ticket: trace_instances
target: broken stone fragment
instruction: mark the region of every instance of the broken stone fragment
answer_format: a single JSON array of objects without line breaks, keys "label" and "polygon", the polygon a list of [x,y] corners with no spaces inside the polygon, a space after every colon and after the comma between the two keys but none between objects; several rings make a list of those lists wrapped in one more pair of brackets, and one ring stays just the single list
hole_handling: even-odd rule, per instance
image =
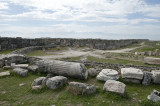
[{"label": "broken stone fragment", "polygon": [[32,86],[42,85],[42,81],[47,77],[40,77],[38,78],[37,78],[33,81]]},{"label": "broken stone fragment", "polygon": [[152,73],[150,72],[144,71],[143,74],[144,72],[144,77],[142,83],[144,85],[149,85],[151,83],[152,77]]},{"label": "broken stone fragment", "polygon": [[29,64],[12,64],[11,62],[11,67],[14,68],[23,68],[27,69],[28,65]]},{"label": "broken stone fragment", "polygon": [[54,76],[56,77],[48,78],[48,80],[46,82],[46,86],[51,89],[56,89],[61,87],[67,84],[68,80],[66,77],[60,76]]},{"label": "broken stone fragment", "polygon": [[97,79],[98,80],[102,81],[113,80],[118,80],[119,78],[118,72],[116,70],[110,69],[104,69],[98,74]]},{"label": "broken stone fragment", "polygon": [[8,71],[4,72],[0,72],[0,77],[9,76],[10,74],[10,72]]},{"label": "broken stone fragment", "polygon": [[19,75],[25,77],[23,76],[27,76],[28,70],[20,68],[15,68],[14,70],[13,68],[13,72]]},{"label": "broken stone fragment", "polygon": [[158,90],[153,90],[153,91],[150,95],[149,94],[147,98],[153,102],[157,102],[160,101],[160,92],[156,91]]},{"label": "broken stone fragment", "polygon": [[38,66],[36,65],[30,65],[32,66],[28,66],[28,70],[32,72],[36,72],[38,70]]},{"label": "broken stone fragment", "polygon": [[153,83],[158,84],[160,84],[160,70],[153,70],[151,73],[153,74],[152,79],[153,79]]},{"label": "broken stone fragment", "polygon": [[97,74],[97,72],[95,68],[92,68],[88,69],[88,75],[92,77],[95,77]]},{"label": "broken stone fragment", "polygon": [[107,80],[104,85],[103,87],[103,91],[106,92],[107,91],[120,94],[120,95],[124,96],[125,94],[126,89],[126,85],[123,83],[118,81],[112,80]]},{"label": "broken stone fragment", "polygon": [[141,69],[131,68],[121,68],[121,75],[124,81],[129,82],[137,83],[141,83],[141,82],[143,78],[143,73]]},{"label": "broken stone fragment", "polygon": [[35,85],[37,86],[32,86],[32,90],[39,90],[43,88],[42,85]]},{"label": "broken stone fragment", "polygon": [[70,82],[69,85],[69,91],[74,94],[77,95],[91,94],[96,92],[96,87],[94,85],[90,85],[85,83],[75,82]]}]

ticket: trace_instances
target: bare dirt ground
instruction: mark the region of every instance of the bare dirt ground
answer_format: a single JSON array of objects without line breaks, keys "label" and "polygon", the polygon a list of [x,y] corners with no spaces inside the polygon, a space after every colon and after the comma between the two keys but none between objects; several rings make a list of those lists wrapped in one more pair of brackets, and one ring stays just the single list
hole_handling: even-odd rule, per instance
[{"label": "bare dirt ground", "polygon": [[69,48],[66,50],[53,52],[57,55],[53,55],[39,56],[33,56],[36,57],[46,59],[58,59],[63,58],[76,57],[81,56],[82,58],[82,60],[86,58],[87,56],[91,56],[99,58],[104,58],[106,57],[102,54],[109,53],[129,53],[129,52],[138,48],[144,47],[143,46],[142,44],[142,46],[130,48],[121,49],[117,50],[102,50],[94,49],[92,50],[88,48]]}]

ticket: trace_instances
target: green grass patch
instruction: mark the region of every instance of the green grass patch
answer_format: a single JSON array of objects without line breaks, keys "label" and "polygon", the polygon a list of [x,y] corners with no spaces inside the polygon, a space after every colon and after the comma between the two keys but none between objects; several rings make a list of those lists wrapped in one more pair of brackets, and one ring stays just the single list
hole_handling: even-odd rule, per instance
[{"label": "green grass patch", "polygon": [[95,58],[97,57],[88,56],[87,58],[88,60],[97,62],[106,63],[118,64],[127,65],[145,65],[143,62],[137,61],[128,60],[115,58],[111,59]]},{"label": "green grass patch", "polygon": [[6,50],[4,51],[0,51],[0,54],[7,54],[12,52],[13,51],[15,50]]}]

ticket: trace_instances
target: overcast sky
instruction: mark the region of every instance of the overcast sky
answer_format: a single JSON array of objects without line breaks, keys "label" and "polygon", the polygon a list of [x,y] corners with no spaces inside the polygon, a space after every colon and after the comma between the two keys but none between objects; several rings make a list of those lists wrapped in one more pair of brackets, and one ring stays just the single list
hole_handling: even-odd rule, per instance
[{"label": "overcast sky", "polygon": [[67,38],[91,38],[112,39],[127,39],[138,38],[156,40],[160,40],[160,0],[0,0],[0,37],[13,37],[36,38],[40,37]]}]

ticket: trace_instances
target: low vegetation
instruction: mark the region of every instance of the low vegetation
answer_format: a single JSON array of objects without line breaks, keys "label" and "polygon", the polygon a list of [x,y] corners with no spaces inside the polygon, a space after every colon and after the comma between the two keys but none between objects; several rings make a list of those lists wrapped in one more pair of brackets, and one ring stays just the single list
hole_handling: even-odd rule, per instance
[{"label": "low vegetation", "polygon": [[[138,84],[132,84],[126,83],[127,87],[126,90],[127,92],[125,97],[122,97],[116,94],[112,93],[103,93],[102,89],[104,84],[104,82],[97,81],[95,78],[90,78],[89,77],[87,81],[70,78],[69,77],[69,81],[74,81],[83,82],[95,85],[99,87],[96,94],[88,95],[82,95],[84,96],[79,95],[75,95],[71,94],[68,90],[68,86],[62,88],[57,90],[45,89],[41,91],[37,92],[33,92],[31,89],[31,84],[34,79],[41,76],[45,76],[45,74],[38,74],[29,73],[27,77],[20,77],[11,75],[11,76],[0,78],[0,84],[4,86],[0,86],[0,105],[28,105],[42,105],[49,106],[54,105],[58,106],[71,105],[89,106],[87,105],[96,106],[116,105],[123,106],[132,105],[141,106],[139,105],[148,106],[151,104],[157,106],[158,103],[153,103],[147,100],[147,96],[151,93],[153,89],[159,90],[160,92],[160,89],[159,85],[154,85],[146,86]],[[22,83],[26,84],[24,86],[20,86],[18,85]],[[7,70],[0,70],[3,71],[9,71]]]},{"label": "low vegetation", "polygon": [[128,60],[115,58],[111,59],[95,58],[97,57],[88,56],[88,58],[87,56],[88,60],[97,62],[106,63],[118,64],[127,65],[145,65],[143,62],[137,61]]}]

